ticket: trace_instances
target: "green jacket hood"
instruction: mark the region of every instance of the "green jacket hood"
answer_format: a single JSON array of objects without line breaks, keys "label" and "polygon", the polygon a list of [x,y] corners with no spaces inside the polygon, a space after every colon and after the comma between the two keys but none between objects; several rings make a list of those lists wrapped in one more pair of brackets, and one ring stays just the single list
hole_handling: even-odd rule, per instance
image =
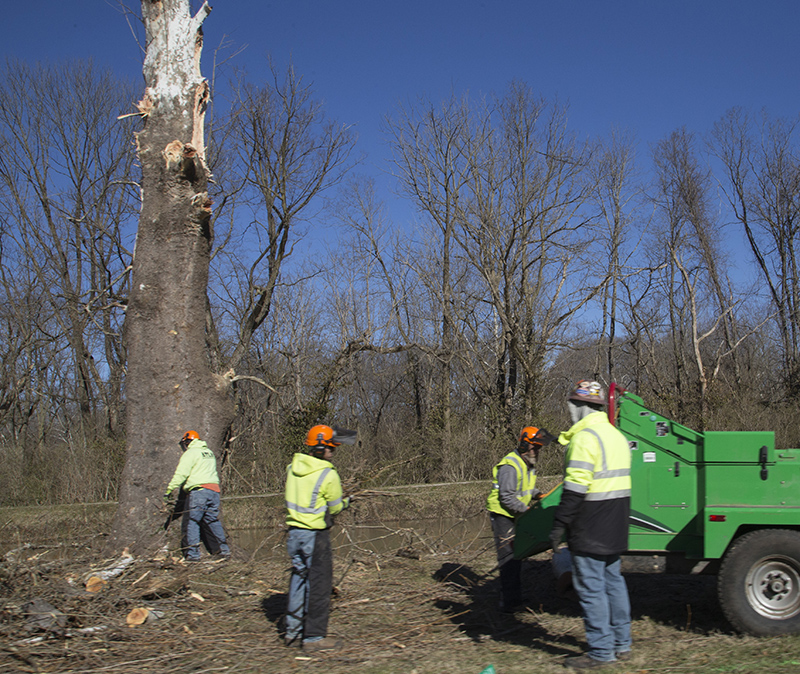
[{"label": "green jacket hood", "polygon": [[327,468],[333,468],[333,464],[328,461],[324,460],[299,452],[294,454],[291,465],[291,469],[292,473],[299,477],[303,477],[314,472],[319,472]]},{"label": "green jacket hood", "polygon": [[216,458],[205,441],[197,439],[191,442],[181,456],[174,474],[167,487],[166,493],[171,493],[175,488],[183,487],[186,491],[203,484],[219,484]]}]

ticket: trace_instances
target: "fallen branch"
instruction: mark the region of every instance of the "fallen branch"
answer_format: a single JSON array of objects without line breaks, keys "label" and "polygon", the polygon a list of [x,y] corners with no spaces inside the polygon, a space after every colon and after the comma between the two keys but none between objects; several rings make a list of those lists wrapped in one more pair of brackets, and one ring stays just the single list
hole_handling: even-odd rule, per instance
[{"label": "fallen branch", "polygon": [[4,556],[5,561],[15,563],[21,561],[17,558],[26,550],[42,550],[44,551],[27,559],[27,561],[35,561],[40,557],[50,551],[71,547],[72,548],[83,547],[83,544],[75,543],[61,543],[53,545],[26,543],[7,552]]},{"label": "fallen branch", "polygon": [[84,585],[88,592],[99,592],[107,584],[109,580],[121,575],[134,561],[134,557],[130,554],[128,548],[125,548],[120,558],[115,565],[98,572],[90,572],[85,575],[85,580]]},{"label": "fallen branch", "polygon": [[78,636],[98,633],[110,629],[105,624],[91,627],[71,629],[66,630],[62,635],[51,634],[27,638],[13,642],[10,647],[31,645],[43,642],[47,639],[64,638],[72,638]]},{"label": "fallen branch", "polygon": [[389,492],[366,489],[362,489],[354,492],[349,495],[351,498],[358,497],[359,499],[363,498],[376,497],[380,496],[381,497],[395,497],[400,496],[400,494]]},{"label": "fallen branch", "polygon": [[114,566],[109,567],[99,572],[90,574],[98,576],[102,580],[109,580],[120,575],[134,562],[134,558],[129,552],[128,548],[125,548],[121,556]]}]

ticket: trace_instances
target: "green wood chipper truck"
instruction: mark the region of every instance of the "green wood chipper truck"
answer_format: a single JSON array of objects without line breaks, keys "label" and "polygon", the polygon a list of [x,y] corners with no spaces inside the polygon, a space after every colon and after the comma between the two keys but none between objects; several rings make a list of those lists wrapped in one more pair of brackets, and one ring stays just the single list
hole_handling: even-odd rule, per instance
[{"label": "green wood chipper truck", "polygon": [[[649,557],[658,570],[695,573],[717,573],[718,598],[724,615],[737,630],[760,636],[800,632],[800,449],[775,449],[774,432],[696,432],[645,407],[641,398],[612,384],[609,391],[609,418],[629,440],[632,457],[631,478],[632,484],[628,555]],[[514,555],[520,559],[548,550],[553,514],[562,494],[560,485],[518,519]]]}]

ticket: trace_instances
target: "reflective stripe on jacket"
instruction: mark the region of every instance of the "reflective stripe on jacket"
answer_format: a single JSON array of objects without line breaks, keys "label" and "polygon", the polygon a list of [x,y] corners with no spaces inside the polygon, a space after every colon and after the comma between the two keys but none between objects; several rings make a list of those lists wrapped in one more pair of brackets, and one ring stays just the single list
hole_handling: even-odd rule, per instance
[{"label": "reflective stripe on jacket", "polygon": [[326,515],[337,515],[348,503],[343,497],[340,478],[336,470],[330,462],[302,453],[295,453],[292,462],[287,468],[287,476],[285,492],[286,522],[288,526],[319,530],[327,528]]},{"label": "reflective stripe on jacket", "polygon": [[[512,518],[524,511],[528,507],[535,492],[536,476],[535,469],[527,464],[516,450],[506,455],[500,462],[493,467],[492,475],[493,479],[492,488],[487,498],[487,509],[492,512]],[[502,466],[511,466],[516,474],[516,487],[514,496],[521,504],[520,512],[512,512],[504,506],[501,500],[500,484],[498,480],[498,472]]]},{"label": "reflective stripe on jacket", "polygon": [[586,416],[559,437],[559,442],[569,445],[565,455],[566,469],[562,497],[554,516],[555,524],[566,526],[569,545],[571,552],[604,555],[615,555],[625,551],[628,546],[628,536],[631,484],[630,475],[631,455],[627,438],[611,425],[605,412],[599,411]]},{"label": "reflective stripe on jacket", "polygon": [[595,501],[629,497],[631,488],[630,472],[631,460],[630,449],[626,439],[610,423],[604,412],[595,412],[581,420],[561,436],[569,441],[565,459],[566,463],[566,472],[563,489],[585,494],[586,500]]}]

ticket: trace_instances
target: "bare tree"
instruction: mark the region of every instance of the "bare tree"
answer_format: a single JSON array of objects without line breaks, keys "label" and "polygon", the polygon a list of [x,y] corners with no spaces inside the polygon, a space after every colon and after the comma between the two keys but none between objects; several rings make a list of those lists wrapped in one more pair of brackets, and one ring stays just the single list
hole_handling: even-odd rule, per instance
[{"label": "bare tree", "polygon": [[130,176],[133,155],[128,136],[129,126],[116,121],[117,114],[130,102],[130,90],[107,73],[98,72],[91,64],[76,63],[55,67],[32,67],[12,63],[7,66],[0,92],[0,135],[3,149],[0,164],[0,201],[5,215],[6,259],[16,249],[19,263],[29,270],[58,324],[55,331],[67,341],[73,373],[65,388],[78,413],[75,417],[84,428],[78,433],[90,442],[98,426],[114,434],[120,430],[122,372],[125,358],[121,350],[121,321],[128,283],[127,264],[130,254],[125,245],[135,205]]},{"label": "bare tree", "polygon": [[[343,239],[343,247],[348,250],[353,269],[343,288],[338,283],[331,293],[337,298],[337,306],[342,324],[350,327],[342,342],[361,336],[382,348],[404,352],[398,359],[405,362],[404,388],[408,387],[412,401],[408,407],[413,410],[413,423],[404,425],[420,432],[431,403],[427,387],[423,386],[422,359],[432,355],[432,350],[425,336],[425,312],[423,294],[419,285],[419,268],[415,263],[418,252],[407,233],[395,228],[388,219],[383,205],[376,197],[374,182],[356,179],[350,182],[342,197],[338,210],[339,218],[350,234]],[[375,418],[372,424],[377,435],[381,419]]]},{"label": "bare tree", "polygon": [[[246,232],[250,249],[256,241],[255,254],[237,250],[233,253],[247,264],[242,273],[241,293],[236,343],[232,353],[227,356],[228,367],[237,368],[247,356],[252,337],[269,316],[277,287],[286,275],[286,264],[305,233],[303,227],[319,211],[322,195],[339,182],[352,165],[350,158],[356,139],[350,129],[326,118],[320,102],[314,99],[311,87],[303,83],[291,67],[282,79],[274,66],[270,64],[272,81],[261,87],[252,86],[241,80],[237,85],[238,101],[228,124],[228,153],[235,157],[242,187],[241,201],[245,199],[251,220]],[[305,259],[298,264],[302,274],[320,273],[328,265],[308,265]],[[313,242],[304,246],[306,253],[317,245]]]},{"label": "bare tree", "polygon": [[[633,139],[628,135],[613,131],[608,142],[601,144],[592,167],[594,173],[592,183],[594,188],[593,199],[598,207],[601,221],[604,225],[603,240],[605,252],[604,259],[608,259],[608,282],[604,285],[600,299],[602,307],[602,322],[598,347],[605,350],[603,361],[605,366],[603,377],[608,382],[617,381],[616,361],[618,330],[623,320],[625,288],[626,280],[631,276],[645,272],[641,265],[632,263],[640,241],[635,228],[638,200],[641,195],[636,183],[637,176],[635,167]],[[595,376],[600,377],[601,369],[599,350],[595,368]]]},{"label": "bare tree", "polygon": [[774,312],[778,338],[784,393],[793,399],[800,395],[800,253],[797,248],[800,237],[800,164],[797,153],[797,121],[763,118],[759,125],[741,109],[732,109],[714,127],[711,144],[712,150],[723,163],[727,175],[725,193],[742,228]]},{"label": "bare tree", "polygon": [[128,271],[138,196],[131,179],[133,156],[129,121],[116,119],[132,99],[131,86],[85,62],[33,66],[8,61],[0,76],[0,195],[2,266],[0,285],[3,301],[2,371],[0,413],[4,449],[19,456],[18,471],[9,469],[3,479],[29,488],[30,495],[41,501],[63,498],[95,500],[105,494],[115,495],[119,477],[104,470],[119,457],[116,438],[122,437],[122,386],[125,356],[121,333],[129,281]]},{"label": "bare tree", "polygon": [[[737,304],[732,285],[727,277],[720,241],[719,223],[714,220],[708,201],[711,174],[700,166],[694,148],[694,137],[683,128],[658,144],[654,154],[658,184],[657,207],[661,213],[664,225],[665,260],[663,286],[669,309],[679,414],[684,420],[692,420],[701,431],[706,428],[709,417],[708,393],[719,373],[722,359],[733,355],[740,340],[734,340],[734,325],[732,317]],[[712,347],[710,339],[718,330],[724,334]]]},{"label": "bare tree", "polygon": [[453,267],[454,232],[459,212],[459,202],[469,175],[470,158],[464,135],[470,120],[468,101],[452,96],[438,108],[423,100],[398,109],[395,116],[386,119],[385,130],[393,151],[393,160],[402,193],[409,198],[437,233],[437,238],[431,240],[435,247],[421,269],[420,280],[428,283],[436,299],[440,341],[433,347],[440,364],[439,388],[437,396],[441,417],[441,445],[445,454],[449,454],[452,432],[451,385],[457,338],[454,313],[454,277],[459,273]]},{"label": "bare tree", "polygon": [[510,369],[506,400],[520,399],[519,411],[526,420],[538,415],[540,388],[548,354],[559,344],[561,335],[570,320],[600,290],[606,272],[587,263],[596,239],[595,225],[588,216],[588,200],[592,190],[588,169],[592,149],[567,130],[567,108],[535,97],[527,85],[514,82],[495,104],[499,120],[488,145],[493,156],[490,162],[477,162],[471,207],[459,229],[459,241],[481,278],[503,333],[509,359],[521,372],[517,378]]},{"label": "bare tree", "polygon": [[133,280],[126,322],[129,367],[126,382],[127,406],[127,458],[110,545],[118,548],[126,545],[146,550],[158,542],[160,496],[179,456],[178,440],[187,429],[196,429],[215,451],[220,449],[234,414],[230,378],[210,370],[206,346],[206,319],[209,260],[212,243],[211,210],[207,192],[208,170],[205,162],[204,117],[210,94],[208,84],[200,72],[202,24],[211,9],[207,3],[192,17],[189,0],[143,1],[141,6],[146,36],[146,52],[143,70],[146,88],[138,107],[144,124],[136,139],[141,170],[142,207],[133,262]]}]

